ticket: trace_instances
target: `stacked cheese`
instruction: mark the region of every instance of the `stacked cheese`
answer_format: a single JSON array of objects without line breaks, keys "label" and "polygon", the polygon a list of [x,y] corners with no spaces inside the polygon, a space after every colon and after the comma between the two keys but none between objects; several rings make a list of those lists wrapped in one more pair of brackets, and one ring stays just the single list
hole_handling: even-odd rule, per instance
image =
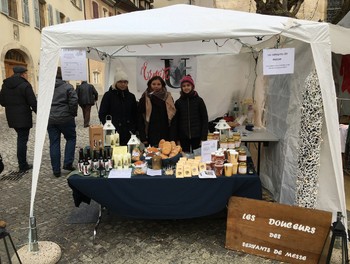
[{"label": "stacked cheese", "polygon": [[182,178],[187,177],[198,176],[199,172],[206,170],[206,164],[203,162],[201,162],[201,156],[197,156],[193,159],[188,159],[185,157],[181,157],[177,164],[176,165],[176,178]]}]

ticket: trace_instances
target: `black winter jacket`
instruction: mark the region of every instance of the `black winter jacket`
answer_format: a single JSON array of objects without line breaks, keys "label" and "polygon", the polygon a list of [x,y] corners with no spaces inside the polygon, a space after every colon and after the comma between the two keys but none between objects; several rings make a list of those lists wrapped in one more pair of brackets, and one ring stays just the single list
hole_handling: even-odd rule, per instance
[{"label": "black winter jacket", "polygon": [[116,129],[119,134],[120,140],[120,145],[126,145],[129,140],[131,135],[129,131],[135,134],[137,126],[137,102],[134,94],[126,90],[114,89],[113,90],[111,86],[109,90],[104,94],[102,99],[99,111],[99,118],[103,125],[106,121],[106,116],[111,114],[112,118],[112,122]]},{"label": "black winter jacket", "polygon": [[206,106],[202,98],[198,96],[198,95],[195,91],[192,95],[188,96],[189,95],[182,96],[175,102],[176,112],[177,134],[177,139],[184,139],[201,138],[201,140],[207,140],[208,128],[208,116]]},{"label": "black winter jacket", "polygon": [[82,85],[78,85],[76,91],[78,98],[78,102],[80,106],[89,105],[93,105],[96,103],[94,102],[98,100],[98,93],[93,85],[89,84],[85,81],[84,81],[80,84]]},{"label": "black winter jacket", "polygon": [[16,74],[4,80],[0,94],[0,103],[5,109],[8,124],[10,128],[31,128],[33,124],[32,121],[32,110],[36,113],[37,109],[37,101],[31,85],[26,79]]},{"label": "black winter jacket", "polygon": [[155,96],[151,96],[150,98],[152,105],[152,110],[149,121],[148,126],[146,126],[145,115],[146,111],[145,100],[144,96],[140,98],[138,109],[138,126],[141,143],[142,142],[148,141],[149,145],[154,146],[158,146],[160,140],[164,139],[168,141],[175,140],[176,132],[176,128],[173,117],[169,126],[169,123],[166,105],[165,101],[160,99]]},{"label": "black winter jacket", "polygon": [[63,124],[73,119],[77,116],[78,104],[78,98],[76,92],[71,84],[59,79],[56,79],[55,87],[54,92],[50,113],[49,120],[49,124]]}]

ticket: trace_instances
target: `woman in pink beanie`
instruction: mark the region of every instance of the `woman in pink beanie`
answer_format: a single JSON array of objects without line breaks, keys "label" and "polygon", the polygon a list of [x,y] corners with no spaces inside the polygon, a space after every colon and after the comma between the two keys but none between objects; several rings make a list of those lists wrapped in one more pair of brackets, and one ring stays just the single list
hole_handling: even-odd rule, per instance
[{"label": "woman in pink beanie", "polygon": [[177,138],[180,142],[182,148],[184,152],[193,152],[193,150],[199,148],[201,144],[201,141],[207,140],[208,128],[208,116],[206,106],[202,98],[198,94],[195,90],[195,85],[191,75],[185,75],[181,81],[181,87],[180,98],[175,102],[176,112]]}]

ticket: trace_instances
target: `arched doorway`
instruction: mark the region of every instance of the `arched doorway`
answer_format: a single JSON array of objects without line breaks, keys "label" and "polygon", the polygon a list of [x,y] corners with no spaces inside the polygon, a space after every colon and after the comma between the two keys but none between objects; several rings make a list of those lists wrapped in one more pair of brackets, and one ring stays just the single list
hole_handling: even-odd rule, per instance
[{"label": "arched doorway", "polygon": [[7,78],[13,75],[13,67],[17,65],[21,65],[25,67],[27,67],[27,64],[25,60],[25,56],[22,51],[21,51],[17,49],[13,49],[11,50],[10,50],[6,53],[4,62],[5,66],[5,74],[6,74],[5,78]]}]

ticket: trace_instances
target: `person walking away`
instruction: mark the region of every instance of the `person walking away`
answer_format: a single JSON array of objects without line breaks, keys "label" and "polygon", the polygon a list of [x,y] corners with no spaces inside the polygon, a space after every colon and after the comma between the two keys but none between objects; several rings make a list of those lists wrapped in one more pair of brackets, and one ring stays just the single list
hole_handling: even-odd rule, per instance
[{"label": "person walking away", "polygon": [[201,145],[201,141],[207,140],[208,128],[208,116],[206,106],[202,98],[198,94],[195,90],[195,84],[191,76],[192,75],[187,75],[182,78],[181,83],[181,87],[180,98],[175,102],[176,112],[177,137],[184,152],[192,153],[194,149],[198,149]]},{"label": "person walking away", "polygon": [[82,83],[77,87],[76,91],[78,98],[78,103],[82,110],[84,122],[84,127],[89,127],[90,123],[90,116],[91,108],[95,103],[98,99],[98,93],[94,86],[93,85],[86,82],[87,81],[82,81]]},{"label": "person walking away", "polygon": [[104,94],[100,104],[99,115],[100,123],[105,124],[107,115],[112,116],[112,122],[117,131],[119,135],[120,141],[120,145],[127,145],[132,133],[135,134],[137,125],[137,103],[135,95],[129,91],[128,86],[128,77],[126,73],[120,69],[117,69],[114,78],[114,83],[110,86],[108,91]]},{"label": "person walking away", "polygon": [[176,112],[174,101],[169,91],[167,91],[165,81],[159,76],[153,76],[147,83],[147,88],[140,98],[138,108],[138,126],[140,137],[140,139],[145,145],[158,146],[160,140],[163,139],[169,141],[174,140],[176,127],[173,122],[173,118]]},{"label": "person walking away", "polygon": [[61,135],[62,133],[66,141],[65,146],[63,168],[65,170],[72,171],[76,169],[73,166],[76,143],[76,130],[75,117],[77,116],[78,102],[77,94],[72,85],[62,80],[61,69],[58,67],[54,92],[51,107],[47,130],[48,130],[50,145],[50,155],[52,168],[54,176],[59,177],[61,176]]},{"label": "person walking away", "polygon": [[33,126],[32,119],[32,112],[37,112],[37,101],[31,85],[28,80],[28,72],[26,68],[22,66],[15,66],[13,69],[14,74],[10,77],[4,80],[0,94],[0,103],[5,109],[6,116],[9,127],[15,130],[17,134],[17,158],[20,172],[24,172],[32,168],[32,165],[27,163],[27,146],[30,130]]}]

